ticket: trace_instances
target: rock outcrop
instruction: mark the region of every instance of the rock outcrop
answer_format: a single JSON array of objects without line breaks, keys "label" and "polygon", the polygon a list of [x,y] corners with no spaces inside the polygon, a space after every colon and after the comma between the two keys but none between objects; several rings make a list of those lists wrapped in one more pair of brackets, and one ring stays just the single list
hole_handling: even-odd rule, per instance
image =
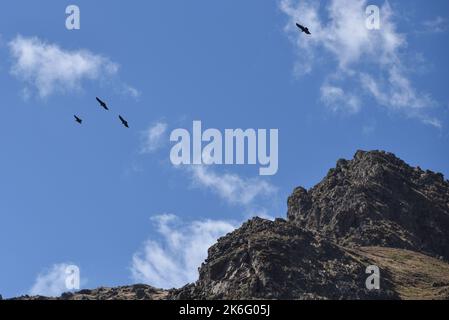
[{"label": "rock outcrop", "polygon": [[445,180],[442,174],[411,167],[392,154],[378,151],[370,152],[358,151],[353,160],[339,160],[336,167],[330,170],[324,180],[310,190],[298,187],[288,200],[288,220],[302,227],[316,231],[344,246],[380,246],[407,249],[425,253],[449,260],[449,182]]},{"label": "rock outcrop", "polygon": [[367,276],[365,272],[369,262],[356,257],[337,245],[322,238],[319,234],[311,232],[279,219],[273,222],[258,218],[254,218],[232,233],[221,239],[209,249],[209,256],[200,269],[200,279],[195,284],[189,285],[174,293],[174,298],[187,299],[391,299],[398,298],[388,274],[384,274],[384,285],[380,291],[367,291],[365,284]]}]

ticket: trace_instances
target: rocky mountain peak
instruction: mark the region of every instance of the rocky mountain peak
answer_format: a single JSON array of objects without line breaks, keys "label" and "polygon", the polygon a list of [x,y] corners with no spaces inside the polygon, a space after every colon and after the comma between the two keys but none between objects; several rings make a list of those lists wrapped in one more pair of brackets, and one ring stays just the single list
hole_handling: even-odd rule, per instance
[{"label": "rocky mountain peak", "polygon": [[449,259],[449,193],[449,183],[442,174],[411,167],[393,154],[381,151],[364,152],[359,150],[352,160],[339,160],[337,164],[319,184],[309,190],[298,187],[288,199],[288,220],[300,226],[317,231],[343,245],[375,245],[416,250]]}]

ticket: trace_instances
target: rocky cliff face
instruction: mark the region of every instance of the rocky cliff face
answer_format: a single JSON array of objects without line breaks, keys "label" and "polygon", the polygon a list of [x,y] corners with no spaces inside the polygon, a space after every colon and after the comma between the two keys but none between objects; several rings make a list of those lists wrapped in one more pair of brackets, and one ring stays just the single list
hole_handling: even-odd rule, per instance
[{"label": "rocky cliff face", "polygon": [[449,260],[449,182],[444,179],[443,175],[411,167],[390,153],[380,152],[366,152],[358,151],[352,161],[339,160],[336,167],[330,171],[323,181],[308,191],[303,188],[297,188],[288,200],[288,220],[293,223],[302,227],[317,231],[342,245],[381,246],[408,249],[426,253]]},{"label": "rocky cliff face", "polygon": [[274,222],[256,218],[246,223],[239,229],[219,240],[217,244],[210,248],[208,258],[201,267],[199,281],[174,293],[173,298],[190,299],[379,299],[398,298],[388,274],[385,274],[383,290],[372,292],[368,291],[365,286],[367,261],[362,260],[335,244],[324,239],[319,234],[308,231],[284,220],[279,219]]},{"label": "rocky cliff face", "polygon": [[[208,257],[199,270],[199,280],[180,289],[165,291],[142,285],[109,289],[85,290],[75,294],[65,294],[59,299],[449,299],[449,264],[443,260],[449,260],[449,182],[444,179],[443,175],[411,167],[392,154],[378,151],[370,152],[358,151],[353,160],[339,160],[337,164],[319,184],[309,190],[298,187],[288,199],[288,220],[269,221],[258,218],[252,219],[238,229],[222,238],[209,249]],[[365,288],[366,268],[370,265],[377,265],[381,271],[381,289],[370,291]]]}]

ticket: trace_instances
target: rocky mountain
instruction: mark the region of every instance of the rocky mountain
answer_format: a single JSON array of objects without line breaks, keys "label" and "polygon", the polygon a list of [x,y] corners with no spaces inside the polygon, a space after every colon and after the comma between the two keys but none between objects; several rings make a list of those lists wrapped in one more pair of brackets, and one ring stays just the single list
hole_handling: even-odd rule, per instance
[{"label": "rocky mountain", "polygon": [[381,152],[368,152],[358,151],[353,160],[339,160],[336,165],[320,183],[311,189],[297,188],[288,200],[288,220],[302,227],[317,231],[344,246],[381,246],[407,249],[425,253],[449,260],[449,182],[445,180],[442,174],[411,167],[391,153]]},{"label": "rocky mountain", "polygon": [[[58,299],[294,299],[449,299],[449,191],[449,182],[440,174],[411,167],[391,153],[378,151],[368,152],[358,151],[352,160],[339,160],[336,165],[319,184],[309,190],[298,187],[288,199],[287,220],[279,219],[272,221],[255,218],[243,224],[240,228],[220,239],[209,249],[208,257],[199,269],[199,280],[182,288],[165,291],[143,285],[115,288],[103,288],[65,294]],[[379,290],[367,290],[365,284],[367,277],[366,268],[371,265],[379,266],[381,283]],[[20,299],[45,299],[42,297],[23,297]]]}]

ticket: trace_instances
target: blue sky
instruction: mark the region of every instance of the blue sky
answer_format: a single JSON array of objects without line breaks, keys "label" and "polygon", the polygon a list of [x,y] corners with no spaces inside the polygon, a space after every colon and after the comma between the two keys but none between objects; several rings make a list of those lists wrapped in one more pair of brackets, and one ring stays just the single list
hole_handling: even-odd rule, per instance
[{"label": "blue sky", "polygon": [[[3,2],[0,14],[0,102],[2,118],[0,129],[0,255],[0,294],[7,297],[29,293],[55,294],[61,291],[61,270],[67,263],[80,266],[83,287],[123,285],[138,282],[168,287],[194,280],[196,267],[210,243],[251,216],[285,217],[287,196],[297,186],[311,187],[321,179],[339,158],[351,158],[358,149],[381,149],[393,152],[409,163],[449,175],[449,152],[448,35],[449,3],[444,0],[371,1],[382,8],[380,31],[367,31],[362,23],[367,2],[356,0],[309,1],[130,1],[74,1],[81,9],[81,30],[68,31],[65,27],[67,1],[18,1]],[[169,133],[176,128],[191,129],[193,120],[201,120],[205,128],[250,128],[279,129],[279,172],[273,177],[260,177],[256,166],[224,166],[193,168],[174,168],[169,161]],[[298,20],[311,27],[312,38],[297,32],[293,23]],[[96,95],[109,102],[111,112],[104,111],[95,102]],[[124,115],[132,126],[128,131],[117,121],[118,114]],[[85,119],[81,127],[74,122],[74,113]],[[37,57],[30,62],[26,58],[30,52]]]}]

